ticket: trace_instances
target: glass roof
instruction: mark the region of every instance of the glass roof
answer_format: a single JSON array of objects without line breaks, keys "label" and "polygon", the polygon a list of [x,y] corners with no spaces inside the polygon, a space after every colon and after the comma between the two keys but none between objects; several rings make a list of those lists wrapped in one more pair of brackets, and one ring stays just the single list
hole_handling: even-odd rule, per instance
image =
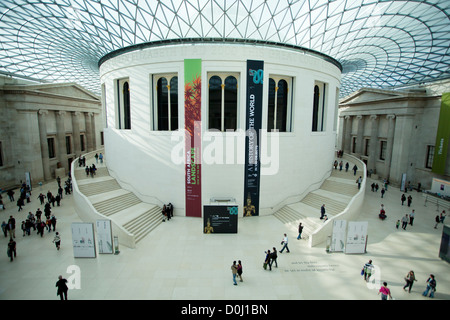
[{"label": "glass roof", "polygon": [[341,63],[343,70],[341,97],[348,95],[362,87],[387,88],[431,81],[450,77],[450,0],[375,1],[371,0],[188,0],[0,0],[0,73],[51,82],[75,82],[99,95],[100,89],[98,62],[105,54],[132,45],[155,41],[191,38],[245,39],[280,43],[299,46],[331,56]]}]

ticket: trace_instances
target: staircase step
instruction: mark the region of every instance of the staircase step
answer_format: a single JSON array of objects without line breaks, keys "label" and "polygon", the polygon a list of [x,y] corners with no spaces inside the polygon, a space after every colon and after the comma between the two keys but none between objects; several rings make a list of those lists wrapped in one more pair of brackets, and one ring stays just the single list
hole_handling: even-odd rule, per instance
[{"label": "staircase step", "polygon": [[111,215],[138,204],[142,202],[134,193],[129,192],[119,196],[109,199],[93,204],[94,208],[100,213],[107,216]]}]

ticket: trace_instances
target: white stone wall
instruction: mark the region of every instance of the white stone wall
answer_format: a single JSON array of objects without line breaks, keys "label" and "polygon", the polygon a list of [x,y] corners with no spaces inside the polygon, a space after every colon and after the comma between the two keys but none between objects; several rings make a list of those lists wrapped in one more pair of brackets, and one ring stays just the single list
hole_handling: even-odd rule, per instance
[{"label": "white stone wall", "polygon": [[[211,197],[233,197],[241,209],[244,202],[244,141],[246,97],[246,60],[264,60],[265,84],[271,74],[290,76],[294,78],[293,119],[293,131],[267,135],[270,145],[274,150],[262,149],[268,156],[261,179],[260,215],[270,214],[278,204],[290,197],[301,194],[310,186],[323,180],[334,159],[335,152],[337,105],[336,91],[340,84],[340,69],[323,59],[291,50],[257,46],[224,44],[212,45],[181,45],[151,48],[122,54],[106,61],[100,66],[101,80],[106,95],[102,98],[106,106],[107,122],[108,127],[105,131],[105,150],[108,168],[115,177],[144,200],[160,204],[173,202],[176,214],[184,215],[185,198],[184,151],[183,130],[176,132],[152,131],[152,94],[150,82],[152,75],[160,73],[177,73],[179,81],[179,128],[184,128],[184,59],[202,59],[202,198],[203,204],[209,204]],[[240,73],[238,88],[238,131],[233,133],[211,133],[207,131],[207,74],[218,71]],[[130,85],[131,115],[131,130],[116,129],[116,80],[128,77]],[[326,130],[322,132],[311,132],[313,93],[314,81],[327,83],[325,124]],[[262,126],[266,129],[268,88],[264,85]],[[233,158],[229,151],[233,149]]]}]

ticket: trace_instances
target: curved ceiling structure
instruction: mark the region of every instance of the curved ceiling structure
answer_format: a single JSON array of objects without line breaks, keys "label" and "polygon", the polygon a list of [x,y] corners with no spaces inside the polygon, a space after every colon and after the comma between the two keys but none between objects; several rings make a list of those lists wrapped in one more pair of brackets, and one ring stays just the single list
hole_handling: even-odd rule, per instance
[{"label": "curved ceiling structure", "polygon": [[362,87],[388,88],[450,78],[450,0],[377,1],[373,0],[148,0],[1,0],[0,5],[0,73],[48,82],[74,82],[95,93],[100,93],[98,62],[102,57],[115,50],[142,43],[194,38],[199,39],[231,39],[286,44],[320,52],[339,61],[343,69],[341,97],[348,95]]}]

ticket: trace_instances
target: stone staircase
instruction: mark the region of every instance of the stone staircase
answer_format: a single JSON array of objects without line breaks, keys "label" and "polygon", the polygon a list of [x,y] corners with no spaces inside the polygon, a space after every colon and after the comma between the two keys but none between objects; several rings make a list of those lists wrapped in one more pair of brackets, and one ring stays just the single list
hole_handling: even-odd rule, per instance
[{"label": "stone staircase", "polygon": [[[107,168],[103,164],[98,167],[94,176],[92,177],[86,174],[83,167],[75,167],[74,177],[77,181],[79,191],[86,196],[98,213],[110,219],[114,223],[122,227],[128,232],[134,235],[135,243],[139,242],[162,222],[161,211],[162,209],[156,205],[143,202],[133,193],[127,190],[121,188],[117,180],[110,176]],[[93,163],[92,159],[87,159],[87,165]]]},{"label": "stone staircase", "polygon": [[[364,174],[358,170],[354,176],[353,171],[344,172],[346,171],[333,170],[330,176],[322,184],[319,189],[310,192],[299,202],[283,206],[283,207],[273,214],[288,228],[296,231],[300,222],[303,226],[302,239],[308,239],[310,235],[323,225],[324,221],[320,219],[320,208],[324,203],[328,219],[344,211],[351,199],[358,191],[356,179]],[[354,165],[351,163],[350,168]]]}]

